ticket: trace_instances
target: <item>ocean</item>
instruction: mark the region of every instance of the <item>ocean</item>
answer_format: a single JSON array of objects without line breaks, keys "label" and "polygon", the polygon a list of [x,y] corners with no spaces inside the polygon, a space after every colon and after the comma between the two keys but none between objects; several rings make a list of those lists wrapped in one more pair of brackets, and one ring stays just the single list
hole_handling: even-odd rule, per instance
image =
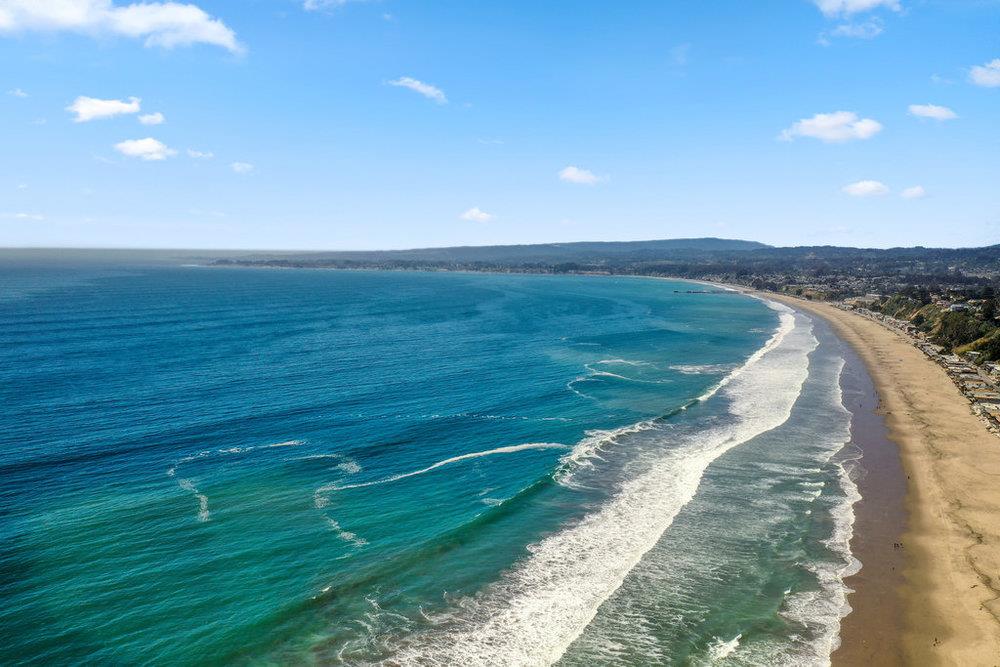
[{"label": "ocean", "polygon": [[843,347],[822,324],[778,304],[690,282],[623,277],[213,268],[126,256],[61,259],[43,253],[5,253],[0,266],[0,664],[110,664],[775,665],[828,664],[847,605],[844,578],[860,566],[850,551],[859,452],[850,442],[851,417],[842,399]]}]

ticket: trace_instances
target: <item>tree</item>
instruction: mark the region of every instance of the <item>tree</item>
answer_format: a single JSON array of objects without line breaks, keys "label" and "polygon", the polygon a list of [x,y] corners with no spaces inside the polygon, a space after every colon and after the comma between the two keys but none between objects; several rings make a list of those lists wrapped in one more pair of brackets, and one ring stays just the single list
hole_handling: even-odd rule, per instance
[{"label": "tree", "polygon": [[993,298],[989,298],[983,305],[982,310],[982,318],[988,323],[992,322],[992,321],[996,315],[996,302]]}]

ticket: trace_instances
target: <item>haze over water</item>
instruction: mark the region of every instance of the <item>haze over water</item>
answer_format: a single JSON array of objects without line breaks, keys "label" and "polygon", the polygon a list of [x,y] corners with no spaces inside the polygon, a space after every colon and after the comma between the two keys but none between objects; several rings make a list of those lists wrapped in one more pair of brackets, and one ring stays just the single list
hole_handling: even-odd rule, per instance
[{"label": "haze over water", "polygon": [[749,297],[682,282],[606,277],[244,270],[127,263],[54,263],[38,259],[7,263],[0,273],[0,478],[0,597],[0,662],[315,663],[438,660],[444,663],[577,664],[825,663],[835,643],[843,601],[854,487],[846,472],[849,415],[841,406],[839,345],[803,316]]}]

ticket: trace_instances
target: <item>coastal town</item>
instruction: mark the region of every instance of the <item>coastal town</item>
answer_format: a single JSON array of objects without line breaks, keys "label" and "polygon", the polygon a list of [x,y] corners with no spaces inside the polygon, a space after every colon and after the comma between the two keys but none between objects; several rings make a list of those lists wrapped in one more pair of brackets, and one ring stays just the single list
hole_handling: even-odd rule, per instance
[{"label": "coastal town", "polygon": [[900,334],[932,360],[943,368],[962,393],[970,402],[972,411],[986,424],[989,431],[1000,438],[1000,363],[990,362],[979,364],[981,353],[974,351],[967,351],[962,354],[947,353],[944,347],[931,341],[926,333],[922,331],[909,320],[900,319],[869,309],[873,296],[857,297],[834,303],[836,307],[853,312],[876,322]]}]

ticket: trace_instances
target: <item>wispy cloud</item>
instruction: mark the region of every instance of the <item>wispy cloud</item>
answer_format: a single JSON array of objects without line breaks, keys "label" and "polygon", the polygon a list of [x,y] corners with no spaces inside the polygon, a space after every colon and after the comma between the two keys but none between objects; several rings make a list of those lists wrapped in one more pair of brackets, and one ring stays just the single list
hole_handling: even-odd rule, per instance
[{"label": "wispy cloud", "polygon": [[873,180],[863,180],[843,186],[842,191],[847,194],[854,197],[866,197],[883,196],[889,194],[890,190],[884,183]]},{"label": "wispy cloud", "polygon": [[931,104],[921,105],[916,104],[908,106],[909,114],[917,117],[926,118],[942,121],[954,119],[959,116],[953,110],[947,107]]},{"label": "wispy cloud", "polygon": [[211,16],[196,5],[177,2],[137,2],[126,4],[117,4],[111,0],[4,0],[0,5],[0,34],[27,31],[55,32],[66,31],[92,36],[112,35],[144,40],[145,46],[167,48],[197,44],[215,45],[236,53],[243,51],[233,31],[220,20]]},{"label": "wispy cloud", "polygon": [[186,151],[188,156],[194,159],[211,159],[214,157],[214,153],[207,151],[201,151],[189,148]]},{"label": "wispy cloud", "polygon": [[101,99],[84,96],[80,96],[75,99],[73,103],[66,107],[66,110],[76,115],[74,122],[80,123],[98,119],[110,118],[118,115],[139,113],[140,109],[140,99],[132,96],[126,101],[114,99]]},{"label": "wispy cloud", "polygon": [[1000,57],[982,65],[973,66],[970,70],[969,75],[970,81],[976,85],[983,87],[1000,87]]},{"label": "wispy cloud", "polygon": [[927,193],[924,187],[917,185],[919,186],[908,187],[901,191],[900,196],[905,199],[920,199],[926,197]]},{"label": "wispy cloud", "polygon": [[144,125],[158,125],[165,122],[165,118],[161,111],[149,114],[143,114],[138,117],[139,122]]},{"label": "wispy cloud", "polygon": [[821,45],[829,47],[834,39],[857,39],[870,40],[876,38],[884,32],[884,22],[879,16],[872,16],[864,20],[854,21],[850,20],[857,14],[861,14],[882,8],[898,12],[903,9],[898,0],[813,0],[814,3],[828,19],[839,19],[847,21],[821,33],[816,41]]},{"label": "wispy cloud", "polygon": [[170,148],[161,142],[151,137],[134,140],[128,140],[120,142],[114,146],[115,150],[128,157],[135,157],[147,161],[160,161],[177,154],[177,151]]},{"label": "wispy cloud", "polygon": [[590,170],[571,165],[559,171],[558,176],[561,181],[575,184],[579,184],[592,186],[600,182],[602,178],[598,176]]},{"label": "wispy cloud", "polygon": [[334,8],[346,5],[352,2],[363,2],[367,0],[304,0],[303,7],[306,11],[317,11],[325,9]]},{"label": "wispy cloud", "polygon": [[238,162],[232,162],[230,166],[232,170],[236,173],[241,174],[247,174],[253,171],[255,167],[251,163],[236,161]]},{"label": "wispy cloud", "polygon": [[856,140],[864,140],[873,137],[882,130],[882,124],[870,118],[861,119],[855,112],[841,111],[824,114],[817,114],[811,118],[799,120],[790,127],[782,131],[779,138],[785,141],[790,141],[800,137],[814,138],[827,143],[841,143]]},{"label": "wispy cloud", "polygon": [[847,23],[838,25],[828,32],[824,33],[823,37],[844,38],[863,39],[868,40],[873,39],[884,32],[884,22],[876,16],[865,21],[858,23]]},{"label": "wispy cloud", "polygon": [[492,221],[495,217],[494,215],[486,212],[477,207],[472,207],[464,212],[459,216],[462,220],[474,222],[484,223]]},{"label": "wispy cloud", "polygon": [[447,99],[443,91],[439,88],[435,86],[410,77],[401,77],[386,83],[391,86],[402,87],[411,90],[420,94],[427,98],[432,100],[439,104],[447,104]]},{"label": "wispy cloud", "polygon": [[899,0],[812,0],[822,13],[828,17],[847,16],[883,8],[898,12],[903,9]]},{"label": "wispy cloud", "polygon": [[41,221],[45,219],[45,216],[39,213],[29,212],[17,212],[15,213],[5,213],[0,216],[5,218],[19,220],[24,220]]},{"label": "wispy cloud", "polygon": [[29,97],[28,93],[19,88],[15,88],[7,91],[8,95],[19,98],[25,98]]},{"label": "wispy cloud", "polygon": [[691,43],[685,43],[674,46],[671,50],[670,53],[671,64],[677,67],[682,67],[687,65],[689,61],[692,47]]}]

